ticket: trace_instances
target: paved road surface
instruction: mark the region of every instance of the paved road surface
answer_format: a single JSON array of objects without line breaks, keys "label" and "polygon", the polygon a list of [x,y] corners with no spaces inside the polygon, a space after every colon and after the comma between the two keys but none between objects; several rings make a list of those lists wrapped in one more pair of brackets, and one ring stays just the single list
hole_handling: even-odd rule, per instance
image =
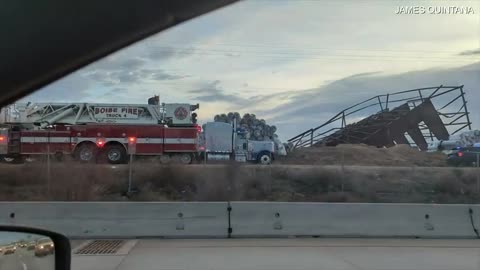
[{"label": "paved road surface", "polygon": [[[248,270],[252,269],[271,270],[316,270],[320,269],[333,270],[441,270],[480,270],[480,240],[434,240],[414,239],[300,239],[222,239],[200,240],[156,240],[150,239],[129,241],[130,248],[122,251],[120,255],[97,256],[74,255],[72,270],[166,270],[181,269],[210,270]],[[76,242],[75,247],[80,243]]]}]

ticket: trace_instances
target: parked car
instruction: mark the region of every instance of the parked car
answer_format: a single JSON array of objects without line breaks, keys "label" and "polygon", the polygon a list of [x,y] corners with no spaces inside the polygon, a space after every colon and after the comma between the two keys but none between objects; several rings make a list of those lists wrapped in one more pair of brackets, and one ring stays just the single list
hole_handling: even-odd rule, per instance
[{"label": "parked car", "polygon": [[[480,158],[480,147],[457,147],[450,152],[447,157],[447,162],[449,165],[456,166],[477,166],[477,158]],[[478,155],[479,157],[476,156]]]},{"label": "parked car", "polygon": [[36,242],[34,241],[30,242],[27,244],[27,250],[34,250],[36,245]]},{"label": "parked car", "polygon": [[37,257],[45,256],[51,254],[53,254],[55,249],[54,250],[54,245],[51,239],[49,238],[44,238],[37,240],[34,253]]}]

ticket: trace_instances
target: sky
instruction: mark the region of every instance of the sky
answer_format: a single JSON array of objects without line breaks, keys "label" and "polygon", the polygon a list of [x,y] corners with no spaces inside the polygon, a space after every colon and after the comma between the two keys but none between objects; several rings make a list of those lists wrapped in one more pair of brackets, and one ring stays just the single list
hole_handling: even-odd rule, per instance
[{"label": "sky", "polygon": [[[464,85],[470,104],[480,99],[480,0],[474,0],[274,0],[252,0],[237,3],[179,25],[135,44],[94,63],[26,97],[21,101],[90,102],[119,103],[146,103],[148,97],[159,94],[162,103],[200,103],[199,118],[200,122],[211,121],[215,114],[233,111],[254,113],[271,125],[276,125],[280,138],[287,139],[328,119],[345,107],[375,95],[415,88],[443,85]],[[474,14],[432,14],[428,12],[429,7],[446,7],[451,6],[472,8]],[[422,6],[428,11],[423,14],[396,14],[400,6]],[[470,105],[474,125],[480,129],[480,109]]]}]

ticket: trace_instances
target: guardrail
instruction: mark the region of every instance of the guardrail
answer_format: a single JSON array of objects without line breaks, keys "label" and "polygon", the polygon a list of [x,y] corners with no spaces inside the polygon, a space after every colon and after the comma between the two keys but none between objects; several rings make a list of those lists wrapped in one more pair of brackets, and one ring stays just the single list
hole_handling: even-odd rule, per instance
[{"label": "guardrail", "polygon": [[34,226],[48,229],[60,232],[72,238],[101,238],[111,237],[115,238],[158,237],[228,237],[227,202],[205,202],[199,203],[163,202],[0,202],[0,223]]},{"label": "guardrail", "polygon": [[480,226],[480,205],[393,204],[355,203],[294,203],[272,202],[0,202],[0,223],[32,226],[44,228],[60,232],[72,238],[129,238],[152,237],[181,238],[240,237],[288,237],[292,236],[311,237],[401,237],[436,238],[479,238],[477,226]]}]

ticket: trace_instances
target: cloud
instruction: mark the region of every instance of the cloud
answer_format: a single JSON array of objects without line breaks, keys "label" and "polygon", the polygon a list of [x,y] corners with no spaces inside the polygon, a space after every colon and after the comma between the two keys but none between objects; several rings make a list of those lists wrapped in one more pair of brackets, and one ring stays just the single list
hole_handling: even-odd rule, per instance
[{"label": "cloud", "polygon": [[[264,116],[271,123],[277,125],[284,139],[292,137],[306,130],[324,123],[343,109],[379,94],[385,94],[404,90],[443,85],[450,86],[464,85],[467,101],[471,104],[480,99],[480,93],[477,89],[480,84],[480,62],[478,63],[456,68],[440,69],[430,69],[419,71],[414,71],[391,75],[368,74],[368,76],[358,74],[346,77],[319,88],[296,91],[296,94],[290,97],[290,101],[282,105],[257,113]],[[476,106],[469,106],[470,116],[474,128],[480,128],[480,109]],[[376,111],[372,108],[365,116]]]},{"label": "cloud", "polygon": [[[123,56],[124,51],[120,51],[117,55],[113,55],[105,58],[83,69],[81,73],[84,77],[93,81],[98,82],[107,87],[112,87],[121,84],[134,84],[168,80],[175,80],[188,77],[184,75],[170,74],[163,69],[158,67],[152,68],[152,61],[147,58],[139,57]],[[143,50],[138,54],[152,56],[157,60],[161,57],[169,57],[170,53],[160,55],[158,50],[150,49],[152,50]],[[134,51],[139,51],[139,49],[134,48]]]},{"label": "cloud", "polygon": [[148,54],[149,58],[153,60],[157,60],[166,59],[170,58],[176,55],[175,51],[171,50],[151,50]]},{"label": "cloud", "polygon": [[121,69],[119,70],[97,70],[84,75],[85,77],[103,84],[105,86],[113,86],[123,84],[145,83],[159,81],[171,80],[175,80],[185,78],[189,76],[183,75],[170,74],[161,69]]},{"label": "cloud", "polygon": [[251,102],[246,98],[244,98],[238,95],[229,94],[220,86],[221,82],[218,80],[216,80],[196,89],[188,91],[188,93],[193,94],[193,98],[199,101],[210,102],[219,102],[230,103],[234,109],[235,108],[241,107]]},{"label": "cloud", "polygon": [[151,46],[147,51],[145,55],[148,59],[157,61],[162,60],[167,60],[173,58],[179,59],[177,58],[179,58],[188,56],[194,53],[194,50],[190,48],[175,48],[171,47],[155,46]]},{"label": "cloud", "polygon": [[115,70],[136,69],[141,67],[147,64],[147,60],[142,58],[134,57],[127,57],[109,56],[94,63],[86,67],[83,71],[88,73],[97,70]]},{"label": "cloud", "polygon": [[477,49],[464,51],[460,53],[459,54],[459,55],[466,56],[476,55],[480,55],[480,48]]},{"label": "cloud", "polygon": [[147,73],[150,75],[146,77],[149,78],[151,80],[161,81],[166,80],[175,80],[190,77],[187,75],[180,75],[170,74],[160,69],[152,70],[153,69],[150,69],[146,70],[142,70],[143,73]]},{"label": "cloud", "polygon": [[44,87],[39,89],[33,93],[19,100],[19,102],[26,102],[30,101],[35,102],[41,101],[42,102],[48,102],[81,101],[85,100],[91,97],[89,92],[87,90],[92,86],[90,82],[81,77],[79,73],[77,72],[69,76],[58,80]]}]

